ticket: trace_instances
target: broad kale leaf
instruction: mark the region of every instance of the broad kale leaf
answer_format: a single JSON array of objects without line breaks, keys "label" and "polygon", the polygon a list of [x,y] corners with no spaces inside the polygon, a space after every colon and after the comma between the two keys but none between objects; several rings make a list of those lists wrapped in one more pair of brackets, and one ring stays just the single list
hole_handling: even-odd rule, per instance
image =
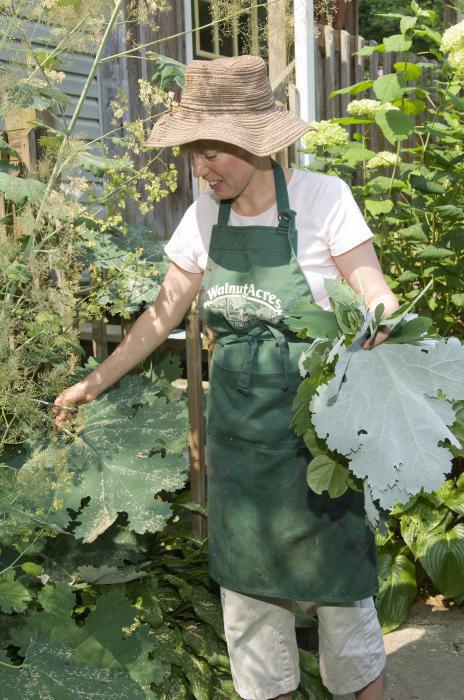
[{"label": "broad kale leaf", "polygon": [[99,668],[92,668],[86,664],[74,661],[71,657],[73,651],[43,636],[32,642],[24,662],[21,666],[12,666],[2,651],[3,660],[0,666],[0,682],[3,698],[20,698],[24,700],[41,700],[47,698],[58,698],[62,700],[117,700],[123,696],[135,700],[145,700],[146,693],[126,674]]},{"label": "broad kale leaf", "polygon": [[422,489],[428,492],[435,490],[443,484],[445,473],[451,470],[452,452],[442,442],[458,443],[449,428],[456,421],[452,401],[464,398],[464,350],[459,341],[453,339],[448,341],[439,341],[430,347],[384,344],[369,352],[361,349],[353,353],[344,381],[334,401],[330,401],[331,382],[320,386],[310,405],[314,425],[318,436],[325,439],[329,448],[347,456],[350,468],[356,476],[367,479],[372,494],[382,507],[391,508],[397,501],[404,502]]},{"label": "broad kale leaf", "polygon": [[90,502],[78,515],[79,525],[74,534],[91,543],[115,521],[119,512],[127,512],[131,528],[139,533],[159,531],[163,529],[171,511],[169,504],[154,497],[162,491],[172,492],[184,486],[187,478],[187,415],[181,405],[150,394],[152,383],[139,377],[129,377],[119,388],[108,392],[82,409],[83,423],[70,455],[70,464],[77,477],[77,484],[66,500],[66,506],[78,511],[82,500],[90,496]]},{"label": "broad kale leaf", "polygon": [[[327,490],[334,497],[350,485],[342,462],[346,459],[353,476],[364,481],[367,518],[375,525],[379,517],[372,498],[384,509],[391,509],[397,502],[405,503],[422,490],[432,492],[441,486],[451,468],[451,460],[460,444],[456,428],[460,401],[464,400],[464,349],[458,339],[441,340],[430,335],[431,320],[424,317],[411,318],[410,310],[427,288],[387,319],[382,319],[384,308],[380,304],[372,317],[361,299],[343,283],[326,280],[326,287],[334,313],[327,312],[306,301],[292,307],[287,322],[290,328],[302,338],[314,339],[299,361],[302,374],[309,373],[295,397],[293,426],[315,457],[308,466],[308,484],[317,494]],[[390,326],[391,333],[389,340],[369,351],[362,349],[363,340],[382,325]],[[334,322],[339,330],[334,334]]]},{"label": "broad kale leaf", "polygon": [[[84,676],[94,680],[105,679],[102,687],[90,685],[87,690],[88,695],[76,688],[70,697],[93,697],[92,687],[96,697],[107,698],[103,691],[108,685],[112,687],[112,679],[119,679],[125,691],[121,689],[122,697],[143,698],[150,683],[164,676],[164,668],[160,661],[149,659],[148,654],[153,650],[153,642],[147,625],[134,625],[136,610],[125,598],[121,590],[99,596],[95,607],[86,618],[84,624],[78,626],[72,616],[75,597],[70,586],[63,582],[53,586],[46,586],[39,594],[38,599],[43,609],[34,611],[27,617],[20,620],[17,628],[12,630],[13,643],[19,647],[26,659],[20,670],[24,678],[28,678],[29,661],[37,650],[35,640],[45,634],[53,640],[54,656],[61,657],[62,661],[56,669],[57,689],[44,697],[68,697],[59,691],[59,685],[69,672],[71,681],[73,674],[72,668],[78,666],[85,670]],[[40,683],[47,683],[49,664],[41,663],[38,667]],[[5,668],[0,668],[0,679],[5,673]],[[47,647],[48,639],[41,646]]]}]

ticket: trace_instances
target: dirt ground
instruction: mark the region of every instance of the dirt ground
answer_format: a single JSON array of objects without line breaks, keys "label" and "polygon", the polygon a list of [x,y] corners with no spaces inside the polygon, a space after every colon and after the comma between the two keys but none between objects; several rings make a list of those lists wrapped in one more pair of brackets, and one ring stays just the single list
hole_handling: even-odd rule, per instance
[{"label": "dirt ground", "polygon": [[[384,637],[388,659],[385,676],[385,689],[384,700],[464,700],[464,611],[462,607],[447,607],[440,596],[414,604],[408,619],[400,628]],[[355,696],[335,696],[336,700],[350,700]]]}]

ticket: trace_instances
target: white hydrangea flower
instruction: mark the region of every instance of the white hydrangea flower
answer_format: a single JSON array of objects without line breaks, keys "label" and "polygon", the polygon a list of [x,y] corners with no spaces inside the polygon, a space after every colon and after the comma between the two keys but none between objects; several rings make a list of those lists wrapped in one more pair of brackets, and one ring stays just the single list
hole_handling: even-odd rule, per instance
[{"label": "white hydrangea flower", "polygon": [[384,110],[395,110],[400,109],[389,102],[383,103],[377,100],[367,99],[362,99],[360,100],[354,100],[350,102],[347,108],[347,113],[351,116],[358,118],[367,118],[374,119],[377,112]]},{"label": "white hydrangea flower", "polygon": [[397,157],[396,153],[386,151],[382,151],[377,154],[373,157],[365,164],[368,169],[375,169],[381,167],[386,167],[395,165],[397,161]]},{"label": "white hydrangea flower", "polygon": [[440,50],[444,53],[453,53],[461,49],[464,49],[464,19],[461,22],[448,28],[443,35]]},{"label": "white hydrangea flower", "polygon": [[451,52],[448,57],[448,61],[451,66],[456,72],[459,76],[464,77],[464,47],[456,51]]},{"label": "white hydrangea flower", "polygon": [[381,102],[377,100],[369,99],[363,99],[359,100],[354,100],[349,103],[347,107],[347,113],[351,116],[358,118],[364,117],[373,119],[376,113],[381,106]]},{"label": "white hydrangea flower", "polygon": [[304,138],[305,147],[309,152],[316,153],[319,147],[329,148],[346,144],[349,140],[348,133],[343,127],[338,124],[323,120],[319,122],[310,122],[313,129]]}]

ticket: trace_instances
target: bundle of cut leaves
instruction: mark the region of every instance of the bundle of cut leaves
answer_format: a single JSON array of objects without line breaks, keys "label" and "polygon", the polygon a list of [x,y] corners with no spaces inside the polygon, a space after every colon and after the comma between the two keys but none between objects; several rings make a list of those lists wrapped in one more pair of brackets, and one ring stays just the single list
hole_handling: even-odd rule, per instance
[{"label": "bundle of cut leaves", "polygon": [[[464,349],[457,338],[441,339],[433,333],[431,319],[412,315],[411,309],[428,287],[387,319],[382,319],[384,305],[379,305],[372,316],[361,298],[345,283],[327,280],[326,288],[333,311],[327,311],[306,300],[297,303],[290,310],[286,323],[299,337],[312,341],[300,359],[300,370],[304,378],[295,397],[293,427],[303,438],[313,458],[309,464],[307,478],[310,488],[317,493],[327,491],[331,497],[339,497],[349,488],[364,489],[366,514],[373,527],[380,521],[376,504],[386,511],[398,503],[405,503],[420,492],[430,493],[441,487],[451,469],[451,459],[462,449],[456,435],[458,403],[464,401]],[[374,335],[380,326],[389,326],[390,335],[387,341],[368,351],[362,348],[364,340]]]}]

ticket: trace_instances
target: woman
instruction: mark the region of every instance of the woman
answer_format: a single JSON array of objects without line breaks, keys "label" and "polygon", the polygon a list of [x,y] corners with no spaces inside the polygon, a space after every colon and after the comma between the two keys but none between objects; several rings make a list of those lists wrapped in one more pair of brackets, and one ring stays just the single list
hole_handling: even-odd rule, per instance
[{"label": "woman", "polygon": [[[198,292],[202,318],[216,336],[210,381],[208,416],[208,505],[210,574],[220,585],[225,627],[235,689],[240,696],[249,700],[288,699],[299,683],[298,653],[294,629],[293,600],[308,608],[316,604],[320,626],[321,673],[325,684],[333,694],[354,693],[364,700],[381,698],[381,673],[386,659],[372,595],[377,589],[374,539],[365,525],[362,496],[352,491],[335,500],[310,492],[305,481],[308,453],[289,427],[292,401],[300,379],[297,364],[303,345],[282,323],[287,309],[300,298],[312,299],[329,309],[323,279],[343,277],[373,310],[381,302],[389,315],[398,305],[382,274],[370,240],[372,236],[347,186],[338,178],[303,171],[282,170],[268,156],[293,142],[310,128],[308,124],[276,108],[262,58],[246,57],[194,62],[188,65],[180,109],[158,121],[147,144],[155,146],[186,145],[191,152],[194,174],[208,182],[211,190],[190,207],[165,249],[172,262],[155,304],[141,315],[126,338],[100,368],[58,397],[56,406],[79,405],[96,397],[151,353],[181,321]],[[382,331],[364,347],[373,347],[387,337]]]}]

